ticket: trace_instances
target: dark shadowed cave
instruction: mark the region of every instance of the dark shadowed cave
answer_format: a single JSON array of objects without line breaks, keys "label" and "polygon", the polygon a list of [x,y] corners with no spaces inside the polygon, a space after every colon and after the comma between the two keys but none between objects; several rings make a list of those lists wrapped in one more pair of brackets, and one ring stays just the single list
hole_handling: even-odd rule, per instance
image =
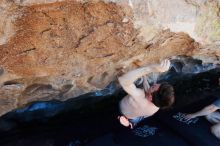
[{"label": "dark shadowed cave", "polygon": [[[187,113],[194,112],[213,102],[220,97],[220,50],[220,0],[102,0],[0,0],[0,117],[0,146],[114,146],[143,146],[147,145],[154,146],[219,146],[220,142],[210,131],[211,124],[203,117],[187,120],[183,117]],[[169,110],[161,110],[152,117],[144,120],[133,130],[122,127],[117,119],[116,109],[121,98],[126,94],[117,81],[117,77],[130,70],[158,62],[167,58],[171,59],[171,67],[168,72],[161,74],[150,74],[150,83],[167,81],[174,86],[176,99],[174,105]],[[136,81],[137,86],[142,87],[142,78]]]},{"label": "dark shadowed cave", "polygon": [[[110,83],[105,89],[98,91],[82,95],[76,98],[66,100],[62,102],[56,100],[43,102],[40,101],[32,103],[27,106],[14,110],[2,116],[0,120],[0,125],[1,145],[11,146],[12,145],[20,146],[29,145],[43,145],[48,146],[55,145],[93,145],[95,146],[107,143],[112,146],[125,145],[133,145],[137,144],[143,145],[149,143],[156,146],[160,143],[168,144],[172,138],[173,140],[172,145],[180,144],[185,146],[199,144],[202,146],[209,146],[219,145],[220,143],[210,132],[207,128],[211,125],[201,117],[196,126],[190,125],[191,123],[187,123],[191,126],[191,133],[193,128],[210,138],[206,140],[198,140],[199,137],[194,133],[193,133],[191,138],[180,135],[188,132],[179,133],[178,128],[173,130],[170,126],[170,122],[176,124],[171,117],[177,113],[185,113],[195,111],[210,103],[220,96],[220,89],[219,84],[220,70],[218,66],[211,64],[206,64],[199,60],[184,56],[180,56],[172,60],[172,67],[168,72],[157,76],[151,75],[150,82],[154,82],[155,78],[158,82],[167,81],[174,85],[176,93],[176,101],[173,107],[166,111],[160,111],[154,116],[143,121],[134,130],[130,130],[123,127],[118,122],[114,111],[119,101],[125,94],[123,90],[114,82]],[[146,134],[147,130],[152,130],[152,126],[159,130]],[[185,124],[179,126],[180,130],[187,124],[181,121]],[[141,86],[141,81],[137,80],[137,85]],[[156,140],[158,136],[161,138]],[[190,131],[189,126],[187,131]]]}]

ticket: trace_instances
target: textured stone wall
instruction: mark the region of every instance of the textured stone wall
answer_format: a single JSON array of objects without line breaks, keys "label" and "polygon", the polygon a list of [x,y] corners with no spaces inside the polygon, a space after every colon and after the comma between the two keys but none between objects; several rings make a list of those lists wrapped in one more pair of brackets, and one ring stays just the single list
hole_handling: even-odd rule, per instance
[{"label": "textured stone wall", "polygon": [[102,1],[70,0],[1,0],[0,5],[0,94],[0,114],[1,114],[34,101],[44,101],[53,99],[64,100],[75,97],[82,94],[97,90],[102,89],[124,72],[137,67],[158,62],[163,59],[179,55],[185,55],[194,56],[208,62],[219,63],[219,1],[215,0],[209,1],[201,0],[193,1],[181,0],[177,1],[173,0],[166,1],[162,0],[155,1],[151,0],[121,0],[117,1],[111,0]]}]

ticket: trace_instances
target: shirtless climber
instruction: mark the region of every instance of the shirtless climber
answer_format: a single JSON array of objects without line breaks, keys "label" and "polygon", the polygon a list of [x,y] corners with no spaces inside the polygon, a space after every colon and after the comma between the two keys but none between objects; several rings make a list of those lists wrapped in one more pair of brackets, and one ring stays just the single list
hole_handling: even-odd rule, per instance
[{"label": "shirtless climber", "polygon": [[[219,109],[220,109],[220,96],[219,98],[210,105],[209,105],[205,107],[201,110],[197,112],[190,114],[186,115],[186,118],[190,119],[195,118],[201,116],[206,116],[206,119],[210,122],[214,124],[211,128],[211,132],[218,138],[220,139],[220,112],[216,111]],[[219,79],[219,86],[220,84],[220,77]]]},{"label": "shirtless climber", "polygon": [[[121,124],[127,127],[133,128],[135,126],[141,121],[145,118],[149,117],[155,114],[160,108],[164,109],[170,107],[174,102],[174,91],[173,87],[169,84],[168,83],[154,84],[154,85],[150,87],[147,81],[146,77],[149,73],[156,72],[164,72],[168,70],[170,66],[170,62],[169,60],[165,60],[158,64],[154,64],[146,67],[142,67],[131,71],[123,75],[118,78],[119,82],[124,90],[129,94],[123,98],[119,103],[119,107],[121,114],[122,115],[118,117]],[[139,78],[144,77],[142,76],[146,76],[144,78],[144,84],[143,82],[144,89],[138,88],[135,86],[134,82]]]}]

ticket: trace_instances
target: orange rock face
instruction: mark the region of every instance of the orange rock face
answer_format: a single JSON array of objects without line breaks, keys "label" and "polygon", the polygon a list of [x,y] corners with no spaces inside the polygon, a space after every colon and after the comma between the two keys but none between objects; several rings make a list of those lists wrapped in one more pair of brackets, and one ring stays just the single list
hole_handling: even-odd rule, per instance
[{"label": "orange rock face", "polygon": [[138,30],[134,29],[132,21],[132,14],[129,9],[125,9],[113,3],[106,3],[102,2],[92,3],[64,2],[55,2],[57,3],[35,5],[31,6],[19,6],[13,11],[17,11],[22,14],[14,23],[16,33],[9,40],[6,44],[0,46],[0,82],[1,86],[0,91],[1,95],[0,100],[0,115],[10,110],[34,101],[55,99],[64,100],[89,92],[99,89],[102,89],[112,81],[116,79],[117,75],[131,69],[148,64],[157,62],[165,58],[178,55],[192,55],[193,51],[199,46],[196,42],[185,33],[173,33],[167,30],[162,31],[147,44],[141,43],[137,38]]}]

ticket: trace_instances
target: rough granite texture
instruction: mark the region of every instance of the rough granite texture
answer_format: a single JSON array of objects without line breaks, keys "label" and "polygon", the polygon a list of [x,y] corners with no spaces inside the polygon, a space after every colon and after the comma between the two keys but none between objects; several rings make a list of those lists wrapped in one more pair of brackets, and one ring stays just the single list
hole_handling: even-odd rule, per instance
[{"label": "rough granite texture", "polygon": [[[219,1],[191,0],[169,0],[169,2],[162,0],[155,1],[151,0],[146,1],[138,0],[121,0],[117,1],[111,0],[102,1],[70,0],[1,0],[0,5],[0,98],[0,115],[1,115],[13,109],[27,104],[34,101],[45,101],[53,99],[64,100],[75,97],[79,95],[104,88],[112,81],[117,79],[117,76],[131,69],[152,63],[156,63],[165,58],[180,55],[185,55],[194,56],[207,62],[219,63],[219,20]],[[214,10],[209,13],[206,12],[210,10]]]}]

